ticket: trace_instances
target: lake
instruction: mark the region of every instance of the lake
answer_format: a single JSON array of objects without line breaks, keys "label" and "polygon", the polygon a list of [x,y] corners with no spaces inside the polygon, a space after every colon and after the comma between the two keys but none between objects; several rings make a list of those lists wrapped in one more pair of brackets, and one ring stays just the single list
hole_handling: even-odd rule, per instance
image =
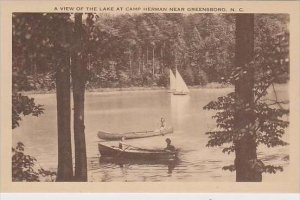
[{"label": "lake", "polygon": [[[232,91],[232,88],[220,89],[192,89],[189,96],[174,96],[164,90],[109,92],[100,93],[87,92],[85,102],[85,128],[88,162],[88,179],[95,182],[108,181],[116,181],[120,182],[131,181],[198,181],[235,181],[235,173],[222,170],[222,167],[233,163],[234,155],[222,154],[222,148],[209,148],[205,146],[209,140],[205,132],[215,129],[215,122],[211,117],[215,112],[201,109],[209,102]],[[169,135],[125,141],[129,144],[146,148],[162,148],[166,146],[165,140],[168,136],[176,148],[180,148],[179,161],[175,163],[143,163],[139,162],[119,163],[101,159],[97,147],[98,142],[97,133],[100,130],[111,132],[126,132],[144,130],[153,130],[159,128],[161,116],[165,118],[168,126],[173,126],[175,132]],[[57,136],[56,113],[56,99],[55,94],[38,94],[33,96],[36,102],[45,106],[45,113],[39,117],[23,117],[19,127],[13,130],[13,144],[21,140],[25,145],[26,153],[36,157],[40,165],[46,169],[56,170],[57,164]],[[286,146],[273,148],[259,147],[258,152],[259,158],[263,160],[265,164],[283,165],[285,171],[275,175],[263,174],[263,181],[283,181],[289,165],[288,154],[289,148]],[[277,95],[283,99],[287,99],[288,94],[287,87],[280,86]],[[105,144],[117,145],[119,141],[112,141]],[[288,142],[288,133],[285,138]]]}]

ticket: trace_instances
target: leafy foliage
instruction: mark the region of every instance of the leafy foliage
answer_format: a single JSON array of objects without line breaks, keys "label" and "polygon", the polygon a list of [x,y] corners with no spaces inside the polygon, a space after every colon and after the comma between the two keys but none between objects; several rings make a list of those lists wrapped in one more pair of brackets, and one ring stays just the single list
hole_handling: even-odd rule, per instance
[{"label": "leafy foliage", "polygon": [[44,109],[43,106],[35,103],[33,98],[26,96],[21,93],[22,91],[37,90],[50,90],[55,88],[55,72],[56,64],[59,60],[58,56],[61,52],[56,48],[59,46],[69,47],[70,39],[66,41],[61,38],[56,26],[61,22],[68,26],[70,25],[69,18],[69,14],[56,14],[34,13],[13,13],[12,41],[13,50],[12,65],[13,70],[12,78],[13,82],[12,101],[12,128],[16,128],[18,126],[22,116],[30,115],[37,116],[43,113]]},{"label": "leafy foliage", "polygon": [[[220,97],[215,101],[211,102],[204,107],[204,109],[217,111],[213,117],[216,121],[217,125],[217,129],[206,133],[209,138],[207,145],[208,147],[223,146],[223,153],[230,153],[235,151],[234,143],[246,134],[253,134],[256,139],[256,145],[264,144],[268,147],[283,146],[288,144],[282,138],[289,123],[286,117],[290,111],[283,105],[289,103],[278,99],[274,84],[280,80],[284,79],[284,83],[288,79],[289,61],[288,54],[289,56],[289,34],[286,27],[282,26],[278,21],[283,19],[277,19],[272,16],[263,16],[262,18],[257,17],[258,25],[256,28],[261,27],[261,21],[268,20],[268,26],[263,28],[264,32],[259,31],[257,38],[261,38],[256,43],[256,50],[254,60],[248,63],[246,67],[238,67],[231,71],[231,76],[225,81],[233,84],[244,76],[248,76],[248,70],[254,69],[255,73],[255,84],[253,89],[255,97],[254,101],[254,105],[241,105],[236,101],[237,97],[235,92],[229,93],[228,95]],[[236,109],[251,110],[254,116],[255,124],[249,124],[240,130],[236,130],[234,124],[234,115]],[[272,173],[284,170],[279,166],[266,166],[259,162],[257,166],[261,166],[263,172]],[[268,94],[271,90],[275,95],[275,99],[269,99]],[[234,166],[227,166],[222,169],[233,171],[235,168]]]},{"label": "leafy foliage", "polygon": [[20,93],[14,93],[12,97],[12,127],[13,129],[19,126],[19,121],[21,120],[21,116],[31,115],[36,117],[43,113],[44,109],[42,105],[36,105],[33,98],[29,98],[28,96],[25,96]]},{"label": "leafy foliage", "polygon": [[[88,87],[120,87],[141,86],[166,85],[168,77],[163,74],[168,69],[178,68],[186,82],[190,85],[204,85],[208,82],[215,81],[221,82],[221,77],[226,77],[227,67],[231,66],[233,56],[232,51],[234,34],[231,30],[234,25],[232,18],[225,15],[204,15],[194,14],[185,16],[181,14],[146,14],[130,15],[126,14],[118,15],[101,14],[97,15],[87,14],[84,27],[85,33],[83,53],[88,54]],[[54,90],[55,69],[59,61],[60,49],[65,49],[71,52],[74,47],[71,36],[73,32],[72,25],[72,15],[68,14],[42,13],[13,13],[13,61],[14,81],[22,81],[19,91],[36,90]],[[62,22],[68,29],[67,38],[62,37],[58,27]]]},{"label": "leafy foliage", "polygon": [[[168,76],[164,76],[165,69],[173,69],[177,68],[188,85],[204,85],[210,82],[221,82],[229,78],[233,69],[234,57],[234,36],[235,21],[233,15],[223,14],[193,14],[189,15],[175,14],[149,14],[131,15],[127,14],[117,15],[101,14],[95,15],[87,14],[84,27],[85,33],[83,53],[88,54],[88,87],[120,87],[161,85],[168,82]],[[27,84],[19,90],[45,90],[54,89],[54,70],[60,54],[58,50],[61,47],[71,51],[74,45],[71,35],[73,31],[72,26],[72,16],[68,14],[42,13],[29,13],[23,14],[19,13],[13,15],[13,66],[18,76],[17,80]],[[257,15],[256,20],[258,37],[256,37],[256,52],[267,56],[268,50],[272,50],[269,39],[265,34],[282,31],[285,27],[284,21],[286,20],[284,15],[277,16],[269,15]],[[70,36],[65,40],[57,30],[57,24],[62,23],[68,28]],[[285,82],[287,74],[285,73],[277,78],[276,82]]]},{"label": "leafy foliage", "polygon": [[29,155],[24,154],[24,144],[20,142],[19,142],[15,148],[12,148],[12,154],[13,152],[12,159],[12,181],[20,182],[24,181],[31,182],[39,182],[41,177],[48,179],[49,181],[53,181],[56,174],[55,172],[50,172],[52,171],[45,170],[42,168],[37,168],[36,165],[36,159],[33,157]]},{"label": "leafy foliage", "polygon": [[[281,166],[265,165],[260,161],[256,160],[258,161],[254,161],[251,163],[254,167],[259,168],[255,170],[260,171],[266,173],[270,173],[271,175],[271,173],[275,174],[278,171],[282,172],[283,171],[283,167]],[[228,165],[230,166],[225,166],[221,169],[226,170],[227,170],[231,172],[235,171],[236,170],[235,165]]]},{"label": "leafy foliage", "polygon": [[[69,18],[68,14],[19,13],[13,13],[13,30],[12,28],[13,49],[12,65],[13,71],[12,78],[13,82],[12,93],[12,129],[17,128],[22,117],[30,115],[38,117],[37,116],[41,115],[44,111],[43,105],[36,104],[34,99],[22,94],[22,91],[39,90],[51,90],[55,88],[55,74],[54,74],[56,63],[59,60],[56,55],[61,53],[55,48],[59,45],[68,46],[68,44],[64,43],[55,26],[61,21],[65,21]],[[12,177],[13,181],[39,181],[50,178],[50,182],[54,180],[55,173],[39,167],[35,158],[29,155],[24,154],[24,147],[23,143],[19,142],[16,147],[12,149]],[[65,24],[67,27],[68,23]]]}]

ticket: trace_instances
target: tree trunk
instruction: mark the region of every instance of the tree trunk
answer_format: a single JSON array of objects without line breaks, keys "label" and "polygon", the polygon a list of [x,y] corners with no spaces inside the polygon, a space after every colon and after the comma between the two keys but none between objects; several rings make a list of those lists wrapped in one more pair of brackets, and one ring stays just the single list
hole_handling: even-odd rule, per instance
[{"label": "tree trunk", "polygon": [[130,71],[131,75],[133,71],[132,68],[132,61],[131,54],[131,50],[129,47],[129,59]]},{"label": "tree trunk", "polygon": [[146,48],[146,67],[148,64],[148,45]]},{"label": "tree trunk", "polygon": [[140,62],[141,62],[139,57],[138,64],[138,73],[140,76],[141,72],[141,66],[140,68],[141,64]]},{"label": "tree trunk", "polygon": [[141,72],[141,48],[139,48],[138,51],[138,73],[140,76]]},{"label": "tree trunk", "polygon": [[160,51],[161,49],[160,54],[161,59],[159,60],[161,60],[161,64],[159,65],[160,67],[160,74],[164,73],[163,72],[164,66],[164,57],[163,50],[163,46],[161,46]]},{"label": "tree trunk", "polygon": [[145,57],[143,52],[142,57],[142,65],[141,72],[143,72],[144,68],[144,62],[145,58],[143,57]]},{"label": "tree trunk", "polygon": [[37,71],[37,65],[35,60],[33,67],[34,65],[34,74],[33,78],[34,76],[33,80],[34,78],[34,84],[36,89],[36,83],[38,82]]},{"label": "tree trunk", "polygon": [[82,36],[83,32],[82,23],[82,14],[76,12],[75,16],[74,41],[76,45],[72,57],[72,66],[71,64],[73,90],[74,110],[74,132],[75,154],[75,180],[84,182],[87,181],[87,163],[86,148],[85,135],[84,128],[85,130],[84,121],[84,99],[86,76],[86,65],[84,57],[85,56],[83,51]]},{"label": "tree trunk", "polygon": [[[70,55],[68,51],[62,47],[57,50],[59,60],[58,60],[56,76],[56,87],[57,109],[57,117],[58,139],[58,162],[57,177],[56,181],[63,182],[72,181],[73,177],[72,151],[71,142],[71,130],[70,119],[71,115],[70,100]],[[62,38],[66,40],[66,30],[65,26],[61,22],[60,30],[62,33]]]},{"label": "tree trunk", "polygon": [[155,51],[155,45],[153,45],[152,54],[152,60],[153,58],[152,63],[153,66],[152,67],[152,73],[154,77],[155,73],[155,53],[154,55]]},{"label": "tree trunk", "polygon": [[255,121],[253,108],[254,104],[254,95],[253,91],[254,85],[254,70],[246,65],[248,63],[253,59],[254,49],[254,14],[237,14],[236,21],[236,66],[242,68],[243,72],[246,72],[246,75],[241,76],[239,80],[237,80],[235,86],[236,100],[235,123],[235,127],[240,137],[234,141],[236,156],[235,160],[236,174],[236,182],[256,182],[262,180],[261,172],[259,172],[254,168],[257,158],[255,137],[254,126]]}]

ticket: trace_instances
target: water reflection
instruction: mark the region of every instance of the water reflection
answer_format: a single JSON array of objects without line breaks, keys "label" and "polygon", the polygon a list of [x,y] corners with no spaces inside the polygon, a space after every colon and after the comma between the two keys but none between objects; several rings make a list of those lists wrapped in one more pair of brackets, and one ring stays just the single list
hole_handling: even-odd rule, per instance
[{"label": "water reflection", "polygon": [[184,124],[185,122],[184,118],[186,118],[189,113],[189,109],[188,109],[190,98],[190,96],[188,95],[171,95],[171,112],[172,124],[180,126]]},{"label": "water reflection", "polygon": [[[107,94],[87,93],[86,98],[86,135],[89,181],[95,182],[104,181],[123,182],[127,181],[134,182],[147,181],[151,182],[160,181],[166,182],[189,181],[235,181],[234,173],[222,170],[222,166],[231,165],[234,161],[234,154],[224,155],[221,148],[206,148],[208,138],[205,132],[215,127],[215,120],[211,118],[214,112],[201,109],[209,102],[232,91],[229,87],[229,89],[199,89],[191,90],[190,95],[176,96],[169,94],[164,91],[155,91]],[[174,163],[149,160],[145,161],[107,160],[99,159],[97,131],[102,130],[112,132],[127,132],[141,130],[152,130],[160,126],[159,120],[162,116],[167,120],[167,126],[173,126],[174,134],[126,141],[129,145],[153,149],[166,147],[165,138],[170,138],[174,146],[181,149],[179,156],[180,160]],[[57,167],[57,127],[55,95],[33,95],[37,103],[45,105],[46,112],[38,118],[29,116],[24,118],[20,127],[14,130],[13,143],[20,141],[24,142],[27,153],[37,158],[42,167],[48,169]],[[266,164],[283,166],[285,171],[275,175],[265,175],[264,180],[282,181],[288,172],[286,169],[289,164],[288,154],[289,150],[288,146],[269,149],[265,147],[258,147],[258,157],[263,160]],[[277,96],[287,97],[286,90],[282,90]],[[118,145],[118,141],[108,141],[107,145]],[[289,141],[287,135],[284,141]]]},{"label": "water reflection", "polygon": [[99,160],[99,167],[104,166],[110,165],[112,164],[118,166],[121,170],[121,171],[124,176],[128,174],[128,171],[132,165],[139,166],[140,168],[142,164],[143,167],[152,166],[158,167],[161,169],[165,168],[166,169],[168,174],[171,175],[176,166],[180,163],[180,162],[179,158],[173,159],[174,160],[159,159],[155,159],[151,160],[147,159],[134,159],[122,158],[104,157],[100,157]]}]

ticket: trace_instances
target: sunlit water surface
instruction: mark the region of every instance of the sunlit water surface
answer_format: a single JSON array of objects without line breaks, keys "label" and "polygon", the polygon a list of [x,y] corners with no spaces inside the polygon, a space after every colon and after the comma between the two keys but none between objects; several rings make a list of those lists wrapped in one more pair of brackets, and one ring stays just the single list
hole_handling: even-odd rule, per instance
[{"label": "sunlit water surface", "polygon": [[[208,138],[205,132],[215,129],[215,122],[211,117],[215,112],[202,109],[208,102],[228,93],[233,89],[228,89],[192,89],[189,96],[174,96],[164,91],[140,91],[101,93],[87,93],[85,101],[85,113],[86,139],[88,162],[89,180],[98,182],[105,181],[235,181],[235,173],[222,170],[222,167],[233,163],[234,155],[222,154],[222,148],[206,148]],[[165,148],[165,137],[171,138],[173,145],[181,149],[178,162],[170,164],[166,163],[151,163],[136,162],[121,164],[116,162],[104,161],[99,159],[97,131],[102,130],[112,132],[122,132],[144,130],[152,130],[159,127],[161,117],[165,118],[168,126],[174,126],[174,133],[168,135],[127,141],[130,145],[149,148]],[[13,143],[21,141],[26,145],[26,153],[36,157],[42,168],[55,170],[57,166],[57,146],[56,101],[55,94],[45,94],[41,95],[32,95],[37,103],[45,105],[45,113],[39,117],[25,117],[18,128],[13,131]],[[274,175],[264,175],[262,180],[267,181],[283,180],[288,170],[288,146],[270,149],[263,147],[259,148],[258,156],[267,164],[283,165],[285,171]],[[277,94],[281,98],[286,99],[288,94],[285,87],[281,87]],[[105,143],[112,145],[117,145],[118,141]],[[289,140],[286,135],[285,140]]]}]

